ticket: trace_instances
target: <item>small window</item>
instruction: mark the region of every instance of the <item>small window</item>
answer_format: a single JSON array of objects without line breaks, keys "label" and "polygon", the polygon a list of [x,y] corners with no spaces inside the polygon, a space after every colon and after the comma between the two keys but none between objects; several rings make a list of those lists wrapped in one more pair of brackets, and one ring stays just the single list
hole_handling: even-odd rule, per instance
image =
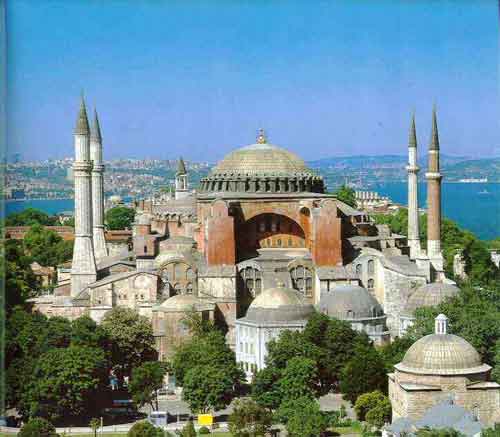
[{"label": "small window", "polygon": [[374,287],[374,281],[373,279],[369,279],[367,285],[368,285],[368,289],[373,289]]},{"label": "small window", "polygon": [[357,264],[356,267],[356,273],[357,275],[361,275],[362,273],[362,264]]},{"label": "small window", "polygon": [[374,264],[374,260],[369,260],[367,266],[368,274],[374,274],[375,267]]}]

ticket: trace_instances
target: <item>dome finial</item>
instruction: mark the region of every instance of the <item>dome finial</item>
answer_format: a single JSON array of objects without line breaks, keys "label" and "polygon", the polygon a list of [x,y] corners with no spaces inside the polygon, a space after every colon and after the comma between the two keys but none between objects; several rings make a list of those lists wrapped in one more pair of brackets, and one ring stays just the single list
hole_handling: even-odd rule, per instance
[{"label": "dome finial", "polygon": [[447,328],[448,318],[443,314],[439,314],[435,319],[435,334],[447,334]]},{"label": "dome finial", "polygon": [[266,144],[267,142],[267,137],[264,129],[262,128],[260,128],[258,132],[257,141],[258,144]]}]

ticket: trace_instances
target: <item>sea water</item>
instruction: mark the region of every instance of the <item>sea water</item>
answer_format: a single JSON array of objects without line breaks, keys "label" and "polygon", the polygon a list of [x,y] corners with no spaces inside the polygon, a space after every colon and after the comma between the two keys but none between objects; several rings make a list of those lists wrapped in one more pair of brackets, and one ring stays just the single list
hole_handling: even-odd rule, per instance
[{"label": "sea water", "polygon": [[[455,221],[462,227],[471,231],[480,238],[487,240],[500,237],[500,184],[494,183],[442,183],[442,199],[443,215]],[[30,207],[42,210],[49,214],[55,214],[65,211],[74,211],[74,199],[55,199],[53,200],[25,200],[7,201],[5,210],[7,215],[13,212],[18,212]],[[395,203],[407,205],[407,184],[402,182],[392,182],[372,185],[368,190],[377,192],[381,195],[390,197]],[[418,190],[419,204],[420,208],[426,208],[426,183],[419,183]]]}]

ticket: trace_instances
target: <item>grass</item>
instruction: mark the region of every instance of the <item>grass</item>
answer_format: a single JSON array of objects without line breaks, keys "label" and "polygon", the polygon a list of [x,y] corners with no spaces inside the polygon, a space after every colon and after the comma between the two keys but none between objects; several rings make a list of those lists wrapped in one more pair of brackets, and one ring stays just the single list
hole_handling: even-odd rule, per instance
[{"label": "grass", "polygon": [[331,428],[331,431],[336,434],[340,435],[349,434],[361,434],[362,430],[362,425],[358,422],[353,422],[352,426],[346,427],[335,427]]}]

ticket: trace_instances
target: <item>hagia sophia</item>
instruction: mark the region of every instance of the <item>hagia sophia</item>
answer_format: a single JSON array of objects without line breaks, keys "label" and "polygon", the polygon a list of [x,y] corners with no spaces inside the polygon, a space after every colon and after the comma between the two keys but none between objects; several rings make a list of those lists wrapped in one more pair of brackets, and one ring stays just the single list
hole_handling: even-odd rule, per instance
[{"label": "hagia sophia", "polygon": [[[264,131],[259,131],[255,144],[236,149],[221,160],[195,191],[189,184],[189,174],[183,160],[179,160],[174,193],[136,201],[132,251],[110,256],[104,237],[104,202],[102,140],[97,113],[90,128],[83,98],[74,134],[75,234],[74,251],[70,274],[60,278],[54,294],[34,299],[34,307],[45,314],[74,318],[87,313],[98,323],[111,308],[118,306],[133,308],[151,320],[160,359],[169,359],[177,345],[190,335],[182,321],[188,312],[195,311],[205,319],[211,319],[226,332],[226,338],[248,378],[265,366],[266,344],[286,329],[301,330],[315,311],[349,322],[354,329],[365,332],[376,345],[382,345],[405,333],[414,320],[414,312],[418,307],[434,305],[460,292],[455,283],[444,275],[441,241],[441,176],[439,164],[440,151],[436,112],[432,115],[432,133],[428,151],[427,192],[428,232],[427,251],[420,247],[419,212],[417,197],[417,146],[415,120],[411,122],[408,146],[408,237],[392,233],[387,225],[377,225],[367,214],[346,204],[327,192],[323,178],[309,169],[301,158],[283,148],[271,144]],[[391,397],[397,399],[396,418],[405,416],[421,398],[439,389],[425,388],[444,383],[442,377],[425,377],[430,381],[420,384],[415,369],[419,365],[417,353],[404,360],[390,377]],[[480,402],[496,402],[500,409],[500,388],[489,386],[490,394]],[[472,393],[479,393],[487,378],[478,376]],[[475,355],[469,367],[485,371]]]}]

